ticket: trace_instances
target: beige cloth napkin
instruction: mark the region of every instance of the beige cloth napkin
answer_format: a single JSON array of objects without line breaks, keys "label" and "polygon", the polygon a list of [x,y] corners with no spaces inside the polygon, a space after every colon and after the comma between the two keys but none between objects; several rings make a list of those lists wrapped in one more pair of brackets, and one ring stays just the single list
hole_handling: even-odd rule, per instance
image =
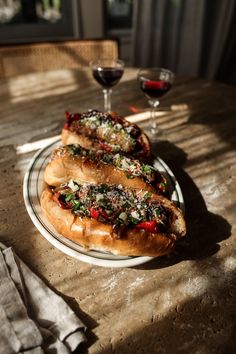
[{"label": "beige cloth napkin", "polygon": [[81,342],[87,341],[84,332],[86,329],[84,325],[62,298],[56,294],[50,289],[16,256],[11,248],[7,248],[0,242],[0,354],[30,353],[34,354],[49,353],[68,354],[75,350]]}]

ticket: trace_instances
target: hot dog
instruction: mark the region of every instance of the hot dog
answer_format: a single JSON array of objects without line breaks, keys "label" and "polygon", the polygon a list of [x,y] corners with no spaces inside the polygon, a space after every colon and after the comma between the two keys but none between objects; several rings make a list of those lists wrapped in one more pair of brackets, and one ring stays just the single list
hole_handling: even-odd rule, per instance
[{"label": "hot dog", "polygon": [[59,147],[53,151],[50,162],[46,167],[44,176],[46,184],[53,186],[57,186],[70,180],[71,178],[81,182],[91,183],[100,184],[98,183],[117,184],[121,184],[128,187],[142,189],[164,195],[167,193],[167,181],[159,172],[150,165],[143,162],[133,157],[128,157],[121,153],[112,154],[101,150],[89,150],[84,148],[77,144],[72,144]]},{"label": "hot dog", "polygon": [[88,249],[94,249],[119,255],[138,256],[142,255],[151,256],[161,256],[169,253],[174,247],[178,238],[185,236],[186,230],[184,218],[181,211],[170,201],[164,197],[150,193],[146,191],[127,188],[120,185],[110,185],[102,184],[98,185],[86,184],[81,185],[72,180],[58,187],[44,190],[41,197],[41,207],[49,221],[59,233]]},{"label": "hot dog", "polygon": [[111,152],[123,152],[127,154],[142,157],[149,157],[151,152],[150,143],[147,137],[140,128],[136,125],[127,121],[125,118],[119,116],[115,113],[106,113],[95,110],[90,110],[83,113],[75,113],[73,114],[66,112],[66,122],[64,125],[62,132],[62,142],[64,145],[77,143],[86,148],[95,148],[100,150],[102,149]]}]

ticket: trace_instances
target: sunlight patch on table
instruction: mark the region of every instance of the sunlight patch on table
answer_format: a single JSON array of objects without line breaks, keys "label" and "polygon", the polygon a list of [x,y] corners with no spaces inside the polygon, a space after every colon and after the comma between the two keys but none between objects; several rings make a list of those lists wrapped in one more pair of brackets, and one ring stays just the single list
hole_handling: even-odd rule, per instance
[{"label": "sunlight patch on table", "polygon": [[37,99],[65,94],[74,91],[78,89],[78,83],[75,78],[73,74],[70,70],[58,70],[42,73],[37,74],[39,75],[31,74],[26,74],[15,77],[8,80],[8,86],[11,99],[11,103],[17,103],[27,101],[31,101]]},{"label": "sunlight patch on table", "polygon": [[27,143],[16,147],[16,152],[19,156],[19,154],[23,154],[41,149],[47,146],[60,138],[60,135],[56,135],[58,136],[48,137],[50,138],[41,139],[31,143]]},{"label": "sunlight patch on table", "polygon": [[231,257],[227,257],[224,261],[223,266],[224,271],[228,272],[235,271],[236,267],[236,257],[235,257],[229,256]]}]

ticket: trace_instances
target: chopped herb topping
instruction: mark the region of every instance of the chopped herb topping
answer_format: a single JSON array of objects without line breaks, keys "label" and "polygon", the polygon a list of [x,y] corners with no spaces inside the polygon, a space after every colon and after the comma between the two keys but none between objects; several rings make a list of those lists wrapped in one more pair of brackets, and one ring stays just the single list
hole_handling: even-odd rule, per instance
[{"label": "chopped herb topping", "polygon": [[79,156],[85,159],[89,159],[96,162],[112,165],[121,170],[125,171],[127,178],[132,179],[136,176],[142,179],[146,182],[154,186],[161,194],[165,194],[167,190],[167,183],[166,179],[162,176],[160,172],[156,170],[153,166],[146,164],[139,160],[132,157],[127,157],[126,155],[119,153],[114,154],[105,152],[104,150],[89,150],[84,148],[77,144],[72,144],[57,148],[54,153],[54,156],[60,156],[67,153],[74,156]]},{"label": "chopped herb topping", "polygon": [[137,138],[141,135],[141,131],[138,126],[127,121],[123,118],[115,114],[111,114],[102,112],[95,110],[90,110],[80,114],[79,113],[71,114],[67,112],[66,117],[67,120],[64,126],[64,128],[84,135],[103,142],[109,145],[113,152],[116,151],[121,151],[129,152],[134,151],[140,148]]},{"label": "chopped herb topping", "polygon": [[143,166],[142,164],[142,171],[147,174],[151,174],[153,171],[154,170],[155,170],[152,166],[144,164]]},{"label": "chopped herb topping", "polygon": [[97,219],[101,222],[111,224],[115,227],[137,227],[149,230],[153,227],[152,232],[158,232],[161,228],[167,230],[169,223],[169,211],[161,205],[158,201],[152,200],[152,193],[146,193],[143,196],[143,192],[133,190],[123,187],[120,185],[113,185],[111,186],[103,184],[99,185],[80,185],[76,184],[78,188],[76,191],[71,189],[69,185],[73,185],[77,182],[72,181],[54,189],[53,190],[54,196],[60,207],[70,209],[73,213],[82,217],[86,216],[92,218]]}]

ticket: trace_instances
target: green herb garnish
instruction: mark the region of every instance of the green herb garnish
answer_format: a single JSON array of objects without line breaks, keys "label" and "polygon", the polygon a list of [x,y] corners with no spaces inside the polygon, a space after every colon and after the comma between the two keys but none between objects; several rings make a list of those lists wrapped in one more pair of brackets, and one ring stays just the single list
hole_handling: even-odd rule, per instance
[{"label": "green herb garnish", "polygon": [[70,193],[66,195],[65,200],[67,202],[68,202],[72,201],[75,197],[74,193]]},{"label": "green herb garnish", "polygon": [[126,176],[128,179],[133,179],[135,177],[132,175],[127,173]]},{"label": "green herb garnish", "polygon": [[154,170],[154,168],[152,166],[148,165],[143,165],[142,168],[142,172],[144,173],[151,174]]},{"label": "green herb garnish", "polygon": [[151,198],[152,196],[152,194],[148,192],[146,192],[143,198],[146,200]]}]

